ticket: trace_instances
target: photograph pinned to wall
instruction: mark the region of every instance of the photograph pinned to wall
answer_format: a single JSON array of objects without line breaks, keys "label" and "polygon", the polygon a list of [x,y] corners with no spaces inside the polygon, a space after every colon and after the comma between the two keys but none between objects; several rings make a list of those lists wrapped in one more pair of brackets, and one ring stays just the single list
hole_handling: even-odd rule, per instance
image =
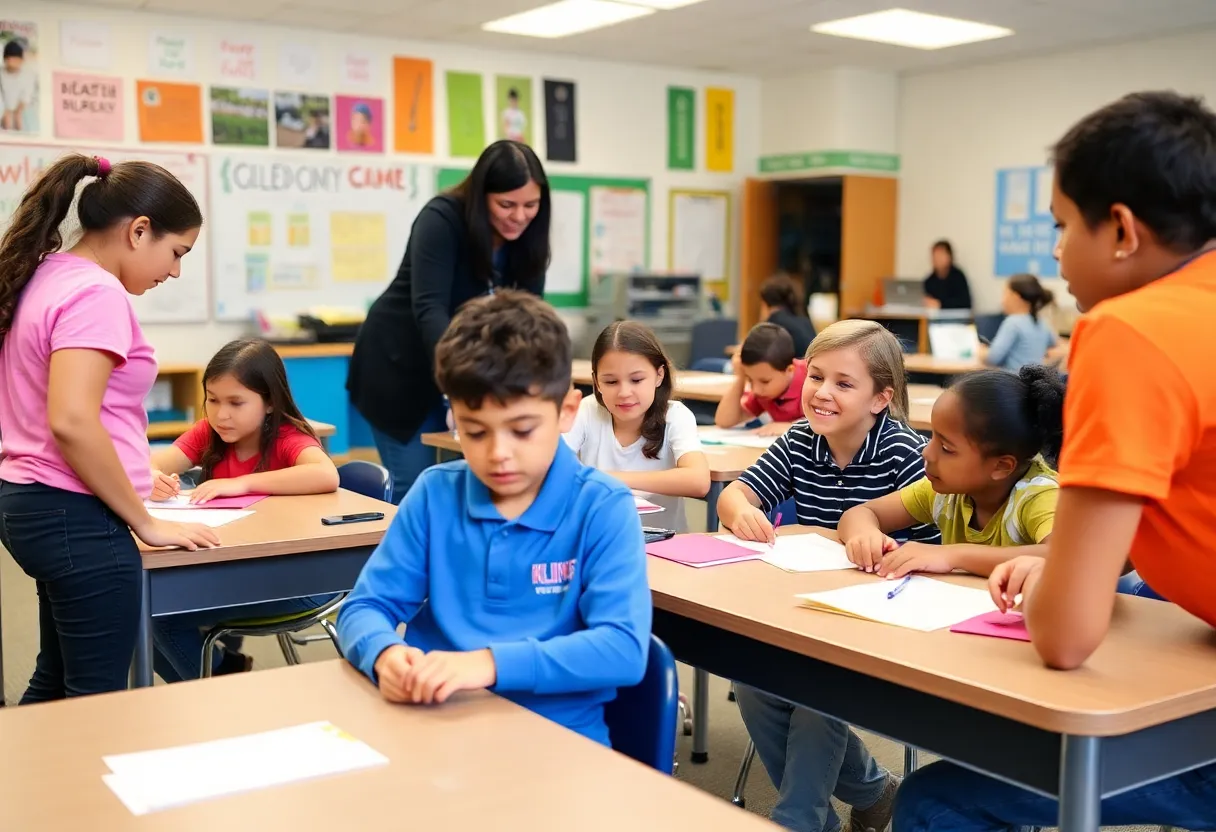
[{"label": "photograph pinned to wall", "polygon": [[136,83],[139,132],[140,141],[148,143],[167,142],[193,143],[198,144],[203,142],[202,95],[200,85],[139,80]]},{"label": "photograph pinned to wall", "polygon": [[38,133],[40,129],[39,118],[39,44],[37,23],[0,18],[0,47],[4,60],[0,68],[0,132]]},{"label": "photograph pinned to wall", "polygon": [[59,61],[63,66],[109,71],[112,66],[112,39],[110,26],[97,20],[62,20],[60,24],[60,44]]},{"label": "photograph pinned to wall", "polygon": [[341,151],[376,153],[384,153],[384,102],[381,98],[338,95],[336,99],[336,122],[337,149]]},{"label": "photograph pinned to wall", "polygon": [[733,171],[734,149],[733,145],[734,109],[734,90],[719,88],[706,88],[706,170],[717,172],[729,172]]},{"label": "photograph pinned to wall", "polygon": [[544,93],[546,133],[546,157],[548,161],[569,162],[577,162],[576,115],[576,84],[572,81],[543,79]]},{"label": "photograph pinned to wall", "polygon": [[288,92],[276,92],[274,97],[275,143],[277,147],[292,148],[329,149],[331,142],[330,100],[328,96]]},{"label": "photograph pinned to wall", "polygon": [[269,146],[269,91],[259,89],[218,87],[212,86],[210,92],[212,135],[212,143],[219,145]]},{"label": "photograph pinned to wall", "polygon": [[496,76],[496,94],[497,138],[508,139],[532,146],[533,123],[532,78],[524,76]]},{"label": "photograph pinned to wall", "polygon": [[55,72],[53,76],[54,131],[57,138],[122,141],[124,132],[124,107],[123,80],[119,78]]},{"label": "photograph pinned to wall", "polygon": [[433,63],[429,60],[398,56],[393,58],[393,87],[395,122],[394,149],[400,153],[430,154],[434,152],[434,92]]},{"label": "photograph pinned to wall", "polygon": [[448,71],[446,75],[450,153],[451,157],[478,157],[486,145],[482,76],[478,73]]},{"label": "photograph pinned to wall", "polygon": [[190,78],[196,74],[194,43],[192,36],[184,32],[160,30],[155,30],[149,33],[148,74],[158,78]]}]

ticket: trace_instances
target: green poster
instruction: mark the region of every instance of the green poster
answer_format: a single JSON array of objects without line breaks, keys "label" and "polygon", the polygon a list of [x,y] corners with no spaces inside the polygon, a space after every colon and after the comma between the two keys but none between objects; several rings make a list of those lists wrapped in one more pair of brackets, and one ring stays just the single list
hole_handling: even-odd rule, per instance
[{"label": "green poster", "polygon": [[495,116],[497,124],[496,134],[499,139],[510,139],[531,145],[533,132],[532,78],[524,76],[496,76],[496,103]]},{"label": "green poster", "polygon": [[448,120],[450,151],[451,157],[478,157],[486,145],[482,83],[482,76],[477,73],[453,72],[446,72],[446,87],[448,102]]},{"label": "green poster", "polygon": [[695,90],[688,88],[668,87],[668,168],[674,170],[695,170],[695,140],[694,136],[695,114]]}]

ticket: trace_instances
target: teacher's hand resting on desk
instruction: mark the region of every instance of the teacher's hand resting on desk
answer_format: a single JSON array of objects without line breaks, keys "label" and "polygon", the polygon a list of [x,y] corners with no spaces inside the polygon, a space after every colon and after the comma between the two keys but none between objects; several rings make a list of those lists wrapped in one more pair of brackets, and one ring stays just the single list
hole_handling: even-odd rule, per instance
[{"label": "teacher's hand resting on desk", "polygon": [[151,547],[177,547],[193,551],[202,548],[213,548],[220,544],[219,536],[210,528],[201,524],[172,522],[149,517],[148,521],[131,529],[142,542]]}]

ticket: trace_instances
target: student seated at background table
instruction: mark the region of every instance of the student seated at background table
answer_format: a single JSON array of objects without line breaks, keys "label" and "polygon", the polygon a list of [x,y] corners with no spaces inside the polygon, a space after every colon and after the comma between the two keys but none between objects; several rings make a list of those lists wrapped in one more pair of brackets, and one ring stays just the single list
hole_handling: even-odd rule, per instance
[{"label": "student seated at background table", "polygon": [[[580,395],[571,388],[572,345],[565,324],[542,299],[515,290],[503,290],[463,306],[436,347],[437,382],[450,401],[465,459],[426,469],[408,492],[388,532],[367,563],[337,620],[345,658],[377,684],[384,698],[393,702],[442,703],[456,691],[487,688],[599,743],[610,744],[603,709],[619,687],[636,684],[645,672],[652,615],[642,532],[632,494],[622,482],[581,463],[560,435],[575,419]],[[396,630],[406,623],[404,639]]]},{"label": "student seated at background table", "polygon": [[1058,339],[1052,327],[1039,317],[1042,311],[1053,303],[1053,293],[1044,287],[1034,275],[1018,274],[1009,279],[1002,297],[1002,310],[1005,315],[990,345],[980,345],[979,356],[983,364],[1016,372],[1021,366],[1045,363],[1047,359],[1060,357],[1056,350]]},{"label": "student seated at background table", "polygon": [[[219,350],[204,370],[205,416],[169,447],[152,452],[153,501],[164,501],[180,494],[180,475],[193,466],[202,466],[201,482],[190,494],[190,501],[201,506],[216,498],[250,494],[293,495],[334,492],[339,486],[339,474],[291,396],[284,365],[272,345],[258,338],[234,340]],[[154,620],[155,670],[167,683],[201,676],[201,656],[205,630],[224,620],[302,613],[326,605],[335,595],[280,600],[233,608],[159,617]],[[252,658],[228,649],[215,657],[214,675],[251,670]]]},{"label": "student seated at background table", "polygon": [[[1018,557],[997,567],[988,584],[1001,609],[1019,594],[1033,645],[1047,666],[1063,670],[1080,667],[1103,640],[1110,626],[1118,579],[1128,558],[1157,592],[1216,627],[1216,377],[1210,347],[1216,311],[1216,115],[1199,100],[1167,92],[1133,93],[1083,118],[1055,145],[1052,211],[1061,230],[1056,252],[1064,277],[1084,314],[1074,330],[1060,471],[1061,491],[1048,558]],[[913,772],[897,799],[894,832],[1003,830],[1016,826],[1052,826],[1057,822],[1058,802],[942,761]],[[1216,765],[1209,764],[1102,800],[1100,818],[1102,825],[1165,825],[1194,830],[1216,828]]]},{"label": "student seated at background table", "polygon": [[924,298],[923,303],[927,308],[942,310],[963,310],[971,308],[972,302],[968,280],[963,271],[955,264],[952,244],[948,240],[942,239],[934,243],[931,250],[932,272],[923,280]]},{"label": "student seated at background table", "polygon": [[788,274],[780,273],[768,278],[760,287],[760,317],[766,322],[778,325],[787,331],[793,340],[795,356],[804,356],[815,336],[813,324],[807,315],[801,292],[797,283]]},{"label": "student seated at background table", "polygon": [[[774,531],[767,515],[793,497],[799,524],[836,528],[845,509],[906,487],[924,476],[923,438],[907,425],[908,398],[903,358],[897,338],[875,321],[845,320],[825,328],[813,341],[807,357],[807,381],[800,401],[806,416],[775,442],[756,463],[725,489],[719,501],[719,520],[738,537],[754,541],[774,541]],[[791,830],[838,832],[841,823],[830,803],[832,795],[853,807],[850,830],[886,829],[899,779],[878,766],[858,736],[847,725],[748,686],[736,684],[736,697],[740,712],[760,758],[779,794],[771,819]],[[940,538],[934,526],[909,522],[911,539],[928,543]]]},{"label": "student seated at background table", "polygon": [[[1057,475],[1048,462],[1058,455],[1063,429],[1064,382],[1052,368],[1030,365],[1015,374],[997,370],[979,371],[962,376],[936,400],[932,413],[932,438],[924,450],[925,477],[912,485],[849,510],[840,521],[839,533],[851,561],[866,571],[894,580],[913,572],[949,573],[956,568],[986,577],[1010,555],[999,547],[1020,546],[1025,554],[1045,555],[1058,495]],[[942,545],[899,544],[888,534],[914,523],[934,523],[942,532]]]},{"label": "student seated at background table", "polygon": [[773,421],[758,430],[759,435],[779,436],[802,417],[802,390],[807,377],[807,363],[795,350],[793,340],[785,329],[773,323],[761,323],[752,328],[740,348],[731,359],[735,379],[734,386],[721,398],[715,414],[715,424],[721,428],[731,428],[751,418],[767,413]]},{"label": "student seated at background table", "polygon": [[711,487],[709,466],[700,441],[694,414],[681,402],[673,401],[674,368],[653,331],[638,322],[623,321],[611,324],[599,335],[592,349],[592,385],[595,397],[582,400],[571,428],[562,436],[582,462],[617,478],[633,490],[655,495],[655,501],[669,512],[662,518],[664,527],[681,532],[686,531],[683,497],[703,498]]}]

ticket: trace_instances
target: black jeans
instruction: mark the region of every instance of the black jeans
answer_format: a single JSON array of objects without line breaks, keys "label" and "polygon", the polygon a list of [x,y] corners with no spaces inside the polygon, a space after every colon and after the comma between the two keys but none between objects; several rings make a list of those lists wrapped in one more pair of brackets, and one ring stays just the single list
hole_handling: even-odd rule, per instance
[{"label": "black jeans", "polygon": [[36,484],[26,485],[0,482],[0,540],[24,572],[35,580],[39,604],[40,648],[34,672],[20,703],[25,704],[125,689],[139,622],[141,561],[135,540],[124,522],[96,497]]}]

